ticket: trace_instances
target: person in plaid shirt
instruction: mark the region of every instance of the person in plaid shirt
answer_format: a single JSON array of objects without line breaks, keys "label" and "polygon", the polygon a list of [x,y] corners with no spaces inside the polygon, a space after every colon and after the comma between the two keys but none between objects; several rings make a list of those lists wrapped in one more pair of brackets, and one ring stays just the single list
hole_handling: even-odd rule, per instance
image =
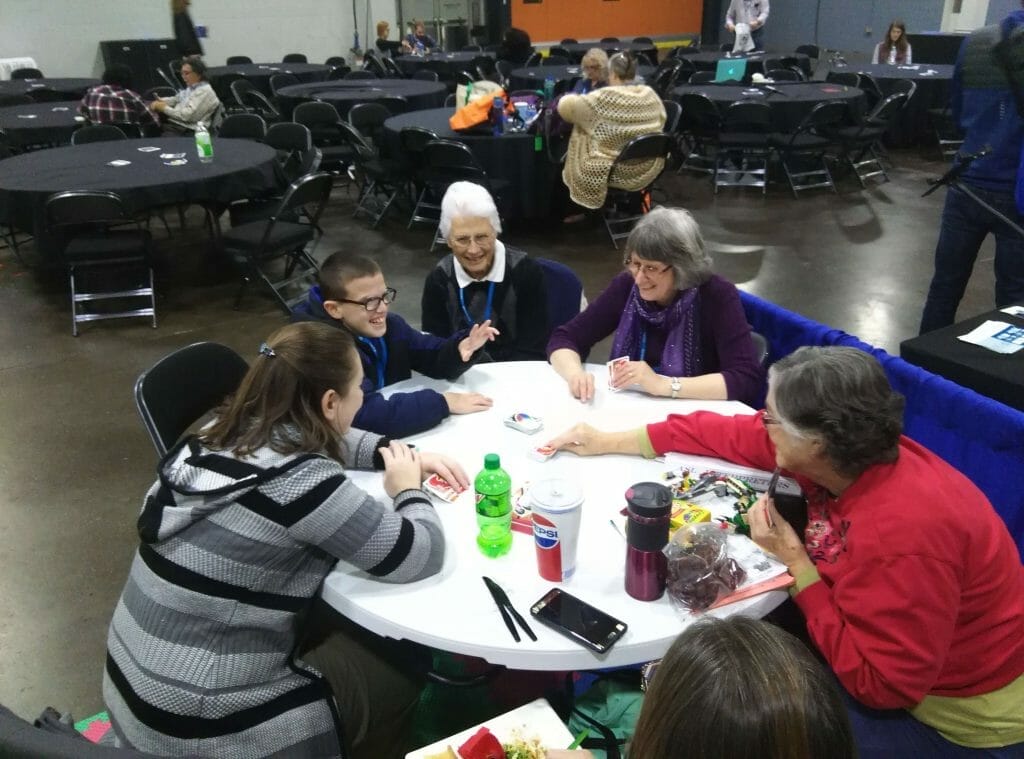
[{"label": "person in plaid shirt", "polygon": [[101,85],[90,88],[82,99],[79,109],[92,124],[134,125],[138,127],[140,134],[159,133],[159,124],[155,115],[137,93],[130,89],[132,74],[130,68],[123,64],[114,64],[104,72]]}]

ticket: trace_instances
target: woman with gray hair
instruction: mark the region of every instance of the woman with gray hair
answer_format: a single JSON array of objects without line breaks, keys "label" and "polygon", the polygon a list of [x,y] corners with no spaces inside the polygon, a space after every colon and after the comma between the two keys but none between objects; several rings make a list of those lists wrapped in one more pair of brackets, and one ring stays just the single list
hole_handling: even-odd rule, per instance
[{"label": "woman with gray hair", "polygon": [[489,321],[499,332],[485,350],[493,361],[542,360],[549,333],[546,290],[542,268],[523,251],[504,245],[497,237],[502,230],[499,215],[493,199],[484,187],[470,182],[454,182],[446,192],[441,203],[440,230],[452,253],[441,259],[426,279],[422,299],[422,330],[444,338],[467,331],[474,325]]},{"label": "woman with gray hair", "polygon": [[572,94],[583,95],[607,85],[609,76],[609,60],[606,52],[600,48],[590,48],[582,58],[581,65],[584,74],[572,88]]},{"label": "woman with gray hair", "polygon": [[548,357],[555,370],[565,379],[573,396],[585,402],[594,396],[594,378],[581,364],[593,345],[614,333],[608,386],[615,390],[634,388],[651,395],[675,398],[728,399],[756,403],[763,387],[764,375],[735,286],[714,273],[698,225],[687,210],[661,207],[653,209],[635,226],[626,243],[625,268],[584,312],[555,330],[547,344]]},{"label": "woman with gray hair", "polygon": [[1024,756],[1024,571],[1018,550],[1005,525],[977,487],[937,456],[901,434],[904,398],[893,391],[879,362],[868,353],[845,347],[803,347],[771,366],[765,411],[752,415],[724,416],[708,412],[676,415],[640,430],[606,433],[581,424],[549,443],[584,455],[630,452],[652,456],[671,451],[713,456],[765,470],[775,467],[794,478],[807,497],[808,526],[801,538],[764,495],[747,513],[752,539],[785,563],[794,580],[793,599],[806,618],[807,634],[843,686],[860,756]]}]

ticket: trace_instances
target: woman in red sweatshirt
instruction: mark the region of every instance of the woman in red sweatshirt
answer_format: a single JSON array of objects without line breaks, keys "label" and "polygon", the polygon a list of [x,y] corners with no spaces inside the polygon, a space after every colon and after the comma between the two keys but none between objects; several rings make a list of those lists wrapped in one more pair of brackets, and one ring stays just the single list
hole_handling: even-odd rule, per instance
[{"label": "woman in red sweatshirt", "polygon": [[902,435],[903,397],[893,391],[875,358],[850,347],[802,348],[770,367],[766,409],[754,415],[723,416],[707,412],[673,416],[638,431],[608,433],[581,424],[550,443],[581,454],[640,453],[651,456],[673,451],[712,456],[767,470],[779,466],[800,483],[808,500],[808,526],[802,540],[764,497],[749,512],[752,539],[784,561],[795,579],[794,599],[806,618],[808,633],[849,695],[850,714],[861,758],[876,756],[1024,756],[1024,572],[1018,550],[1002,521],[975,485],[933,453]]}]

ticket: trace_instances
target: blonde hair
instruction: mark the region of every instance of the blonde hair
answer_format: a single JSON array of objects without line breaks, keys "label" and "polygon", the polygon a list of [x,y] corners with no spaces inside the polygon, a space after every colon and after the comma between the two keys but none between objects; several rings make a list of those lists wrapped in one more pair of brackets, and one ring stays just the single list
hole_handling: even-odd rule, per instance
[{"label": "blonde hair", "polygon": [[591,48],[586,52],[581,61],[581,66],[585,67],[588,63],[594,63],[600,66],[600,72],[599,81],[607,81],[609,69],[609,60],[606,52],[600,48]]},{"label": "blonde hair", "polygon": [[382,38],[384,36],[384,32],[388,30],[390,25],[388,21],[382,20],[377,22],[376,27],[376,31],[378,38]]}]

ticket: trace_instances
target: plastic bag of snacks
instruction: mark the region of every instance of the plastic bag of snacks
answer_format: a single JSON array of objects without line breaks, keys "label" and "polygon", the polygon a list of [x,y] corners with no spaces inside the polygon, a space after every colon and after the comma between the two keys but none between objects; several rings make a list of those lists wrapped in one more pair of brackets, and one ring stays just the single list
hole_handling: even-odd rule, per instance
[{"label": "plastic bag of snacks", "polygon": [[735,560],[729,557],[727,547],[727,534],[719,525],[706,523],[689,524],[678,530],[663,550],[667,558],[667,588],[672,604],[678,610],[696,613],[705,611],[721,597],[734,591],[746,579],[746,572]]}]

